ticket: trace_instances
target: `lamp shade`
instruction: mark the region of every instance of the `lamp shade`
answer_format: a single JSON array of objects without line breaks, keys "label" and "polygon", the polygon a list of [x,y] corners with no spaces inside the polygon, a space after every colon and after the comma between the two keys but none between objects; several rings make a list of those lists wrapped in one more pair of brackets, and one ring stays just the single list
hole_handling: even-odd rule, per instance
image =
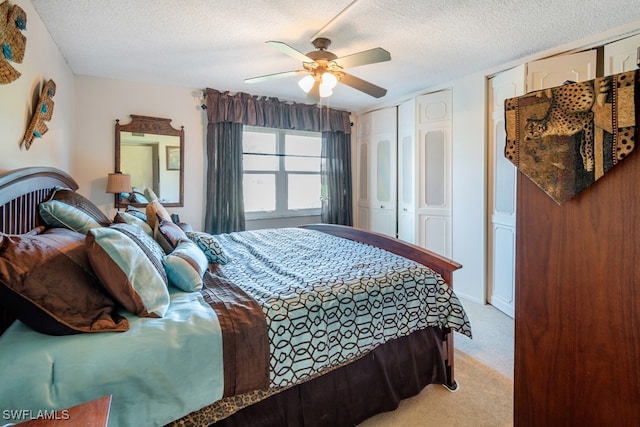
[{"label": "lamp shade", "polygon": [[131,184],[130,175],[119,172],[109,173],[107,181],[106,193],[115,193],[130,192],[132,188]]}]

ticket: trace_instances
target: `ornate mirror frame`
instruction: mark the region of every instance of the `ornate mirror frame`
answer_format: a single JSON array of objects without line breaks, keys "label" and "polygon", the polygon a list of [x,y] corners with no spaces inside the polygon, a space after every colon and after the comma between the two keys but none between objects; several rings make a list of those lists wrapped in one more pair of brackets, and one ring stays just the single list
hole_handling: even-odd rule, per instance
[{"label": "ornate mirror frame", "polygon": [[[130,115],[132,121],[128,124],[124,125],[119,124],[119,119],[116,119],[115,128],[115,172],[119,172],[128,173],[121,170],[121,132],[130,132],[134,133],[173,136],[179,137],[179,190],[179,201],[162,201],[162,193],[158,194],[164,207],[182,207],[184,203],[184,125],[180,129],[176,129],[171,126],[171,119],[153,117],[137,115]],[[129,205],[143,208],[147,203],[134,203],[130,202],[126,199],[122,198],[120,201],[120,206]],[[173,167],[169,168],[169,159],[166,159],[166,165],[168,170],[173,170]],[[159,168],[165,168],[164,163],[160,161]],[[114,200],[114,207],[117,207],[117,194]]]}]

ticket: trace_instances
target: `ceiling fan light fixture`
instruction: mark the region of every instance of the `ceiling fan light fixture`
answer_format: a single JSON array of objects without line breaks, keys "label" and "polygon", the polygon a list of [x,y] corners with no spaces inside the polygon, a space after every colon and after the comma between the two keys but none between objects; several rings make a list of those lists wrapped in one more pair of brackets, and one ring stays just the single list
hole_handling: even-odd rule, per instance
[{"label": "ceiling fan light fixture", "polygon": [[327,97],[332,95],[334,93],[333,92],[332,88],[328,86],[323,83],[322,82],[319,86],[319,93],[320,97]]},{"label": "ceiling fan light fixture", "polygon": [[337,78],[333,73],[329,72],[324,72],[322,75],[322,85],[323,85],[331,89],[335,88],[338,82]]},{"label": "ceiling fan light fixture", "polygon": [[310,91],[314,84],[315,80],[313,76],[309,74],[301,79],[298,83],[299,87],[306,93]]}]

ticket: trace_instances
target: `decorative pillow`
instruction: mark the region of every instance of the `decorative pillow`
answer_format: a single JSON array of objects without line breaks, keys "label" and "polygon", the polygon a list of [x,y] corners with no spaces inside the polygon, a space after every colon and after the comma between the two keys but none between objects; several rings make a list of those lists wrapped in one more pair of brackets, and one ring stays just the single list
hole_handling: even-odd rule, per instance
[{"label": "decorative pillow", "polygon": [[226,264],[229,260],[228,256],[224,252],[218,241],[213,236],[205,232],[191,231],[184,232],[189,239],[196,243],[196,244],[204,253],[209,263],[218,264]]},{"label": "decorative pillow", "polygon": [[149,202],[150,200],[146,197],[144,193],[134,187],[128,196],[128,199],[130,203],[138,203],[145,204]]},{"label": "decorative pillow", "polygon": [[193,227],[189,224],[184,222],[178,222],[177,225],[184,231],[194,231]]},{"label": "decorative pillow", "polygon": [[144,219],[143,220],[135,216],[125,212],[117,212],[114,218],[114,223],[124,223],[128,224],[135,225],[141,228],[148,234],[153,237],[154,232]]},{"label": "decorative pillow", "polygon": [[145,187],[144,191],[143,189],[144,195],[149,202],[156,201],[160,200],[159,199],[158,197],[152,189],[148,187]]},{"label": "decorative pillow", "polygon": [[188,240],[188,238],[183,230],[176,224],[171,221],[162,220],[157,223],[153,233],[154,238],[158,242],[165,252],[167,254],[171,253],[181,240]]},{"label": "decorative pillow", "polygon": [[169,305],[168,280],[163,265],[164,253],[155,240],[140,228],[130,224],[115,224],[109,227],[94,228],[88,231],[85,243],[91,265],[104,286],[114,299],[124,306],[128,311],[143,317],[163,317]]},{"label": "decorative pillow", "polygon": [[141,210],[133,206],[129,205],[126,208],[125,212],[128,214],[132,215],[146,222],[147,220],[146,212],[144,212]]},{"label": "decorative pillow", "polygon": [[156,200],[149,203],[146,207],[146,211],[147,221],[149,225],[152,229],[155,229],[157,223],[162,220],[171,221],[171,216],[169,213],[160,202]]},{"label": "decorative pillow", "polygon": [[194,242],[187,239],[180,241],[175,249],[165,257],[165,267],[170,283],[174,286],[184,291],[189,292],[197,291],[203,288],[203,276],[207,270],[208,265],[208,261],[203,252],[197,246]]},{"label": "decorative pillow", "polygon": [[89,229],[97,227],[110,225],[111,221],[92,202],[81,195],[67,188],[57,187],[49,200],[44,202],[39,205],[39,213],[45,223],[51,227],[63,227],[85,234]]},{"label": "decorative pillow", "polygon": [[0,234],[0,299],[17,318],[39,332],[51,335],[65,335],[89,332],[125,331],[129,329],[128,320],[117,313],[116,304],[105,291],[92,269],[84,245],[85,235],[63,228],[52,228],[39,234],[36,231],[22,235],[10,235]]}]

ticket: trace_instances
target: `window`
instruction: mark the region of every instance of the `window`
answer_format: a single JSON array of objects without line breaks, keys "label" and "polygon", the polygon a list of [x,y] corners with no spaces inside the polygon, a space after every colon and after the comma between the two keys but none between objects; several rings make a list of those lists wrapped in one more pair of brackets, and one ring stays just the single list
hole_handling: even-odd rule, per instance
[{"label": "window", "polygon": [[321,192],[320,166],[321,162],[321,133],[244,126],[243,135],[243,163],[244,175],[243,180],[245,212],[248,219],[311,215],[319,215],[321,206],[320,196]]}]

